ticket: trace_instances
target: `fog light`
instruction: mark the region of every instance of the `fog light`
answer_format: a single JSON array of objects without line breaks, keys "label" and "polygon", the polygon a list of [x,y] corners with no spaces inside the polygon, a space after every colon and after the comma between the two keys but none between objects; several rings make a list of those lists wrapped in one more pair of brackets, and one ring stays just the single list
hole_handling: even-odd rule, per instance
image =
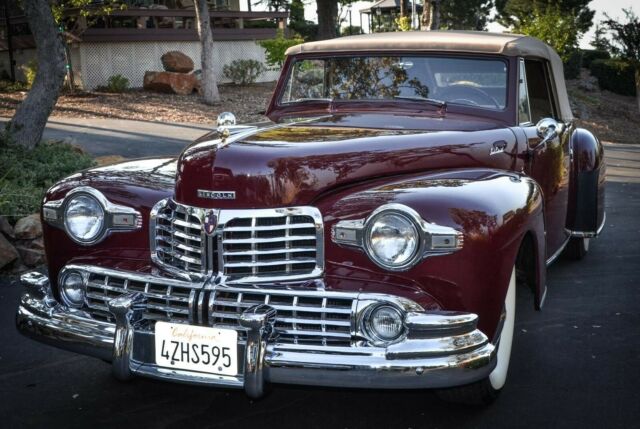
[{"label": "fog light", "polygon": [[73,271],[63,274],[61,281],[61,295],[65,304],[71,307],[80,308],[84,304],[85,298],[85,284],[82,275],[77,272]]},{"label": "fog light", "polygon": [[377,342],[391,342],[399,338],[404,333],[403,317],[399,310],[389,305],[380,305],[370,312],[367,322],[368,334]]}]

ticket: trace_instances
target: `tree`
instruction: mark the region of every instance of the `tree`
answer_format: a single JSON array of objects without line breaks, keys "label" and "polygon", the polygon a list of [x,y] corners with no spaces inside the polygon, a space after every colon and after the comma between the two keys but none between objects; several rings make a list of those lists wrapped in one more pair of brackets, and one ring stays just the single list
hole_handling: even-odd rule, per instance
[{"label": "tree", "polygon": [[338,36],[339,11],[338,7],[339,5],[343,7],[356,2],[358,0],[316,0],[318,20],[318,40],[334,38]]},{"label": "tree", "polygon": [[563,19],[567,13],[575,17],[579,31],[583,33],[587,32],[591,27],[595,12],[587,7],[592,0],[495,0],[495,5],[497,12],[497,21],[505,27],[511,27],[519,25],[521,21],[528,19],[535,9],[543,10],[549,7],[558,7],[558,19]]},{"label": "tree", "polygon": [[449,0],[441,2],[440,11],[440,28],[450,30],[476,30],[481,31],[485,30],[488,23],[493,5],[493,0]]},{"label": "tree", "polygon": [[197,28],[199,37],[201,44],[201,68],[202,72],[201,83],[201,90],[204,103],[209,104],[214,104],[220,100],[214,67],[215,67],[214,48],[211,26],[211,22],[207,0],[195,0],[194,4],[197,22]]},{"label": "tree", "polygon": [[543,10],[537,7],[533,8],[529,16],[523,17],[514,24],[512,28],[513,32],[527,35],[538,38],[553,47],[562,59],[563,61],[567,61],[571,53],[577,49],[579,39],[582,33],[579,27],[579,17],[570,13],[561,13],[559,6],[549,4]]},{"label": "tree", "polygon": [[626,22],[616,19],[612,19],[605,13],[606,20],[600,24],[612,35],[606,44],[607,50],[613,55],[621,58],[627,61],[634,66],[635,70],[636,96],[638,107],[640,111],[640,20],[631,9],[623,9],[626,18]]},{"label": "tree", "polygon": [[47,120],[57,101],[60,90],[64,82],[65,70],[65,52],[64,43],[55,23],[51,8],[47,0],[24,0],[22,6],[33,36],[37,49],[38,70],[33,84],[27,96],[17,109],[7,129],[11,139],[17,143],[29,149],[33,148],[40,142]]}]

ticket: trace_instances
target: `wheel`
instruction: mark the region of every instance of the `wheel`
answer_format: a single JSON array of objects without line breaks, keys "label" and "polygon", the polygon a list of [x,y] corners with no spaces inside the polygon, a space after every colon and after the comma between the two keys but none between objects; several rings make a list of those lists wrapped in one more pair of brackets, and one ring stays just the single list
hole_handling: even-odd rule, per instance
[{"label": "wheel", "polygon": [[570,258],[576,260],[580,260],[584,258],[588,252],[590,239],[588,238],[581,238],[575,237],[571,238],[565,249],[564,253]]},{"label": "wheel", "polygon": [[488,404],[494,401],[500,393],[506,382],[510,359],[514,333],[516,302],[516,271],[514,266],[510,279],[504,305],[506,311],[506,315],[503,327],[499,338],[497,342],[497,365],[487,378],[471,384],[445,389],[440,389],[436,391],[439,398],[448,402],[471,404],[477,405]]}]

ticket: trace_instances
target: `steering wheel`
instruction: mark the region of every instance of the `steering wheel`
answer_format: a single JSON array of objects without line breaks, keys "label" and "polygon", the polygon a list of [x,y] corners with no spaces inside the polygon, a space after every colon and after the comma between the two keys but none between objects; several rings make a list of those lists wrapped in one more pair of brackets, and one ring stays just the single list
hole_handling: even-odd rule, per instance
[{"label": "steering wheel", "polygon": [[501,107],[496,99],[480,88],[466,84],[454,84],[444,88],[444,89],[439,92],[438,97],[448,102],[466,104],[476,106],[490,104],[499,109]]}]

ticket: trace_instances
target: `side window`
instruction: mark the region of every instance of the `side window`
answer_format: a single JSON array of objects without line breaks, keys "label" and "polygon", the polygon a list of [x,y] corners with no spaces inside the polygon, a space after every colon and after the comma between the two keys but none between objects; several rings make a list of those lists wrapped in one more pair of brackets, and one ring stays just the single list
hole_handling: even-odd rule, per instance
[{"label": "side window", "polygon": [[519,98],[518,107],[519,123],[522,124],[531,123],[531,115],[530,106],[527,88],[527,79],[524,60],[520,59],[519,64]]},{"label": "side window", "polygon": [[530,107],[531,119],[534,124],[544,118],[552,117],[556,118],[553,100],[549,83],[549,77],[545,65],[542,61],[532,60],[525,60],[525,64],[527,85]]}]

